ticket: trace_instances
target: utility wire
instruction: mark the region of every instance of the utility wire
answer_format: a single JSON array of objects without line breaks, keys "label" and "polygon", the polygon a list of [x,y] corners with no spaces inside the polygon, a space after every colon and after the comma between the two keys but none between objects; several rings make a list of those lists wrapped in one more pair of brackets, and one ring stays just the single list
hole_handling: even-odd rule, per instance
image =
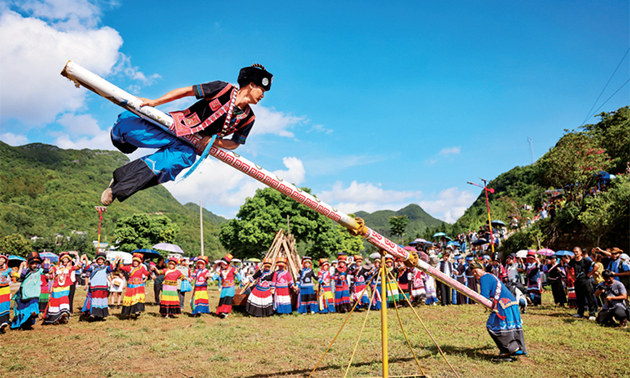
[{"label": "utility wire", "polygon": [[630,79],[629,79],[623,84],[599,107],[592,115],[594,116],[609,100],[630,81]]},{"label": "utility wire", "polygon": [[608,85],[614,76],[616,72],[627,55],[630,51],[630,47],[626,52],[622,58],[606,84],[600,93],[598,97],[591,108],[587,114],[587,115],[581,126],[583,126],[587,121],[590,117],[592,111],[601,97]]}]

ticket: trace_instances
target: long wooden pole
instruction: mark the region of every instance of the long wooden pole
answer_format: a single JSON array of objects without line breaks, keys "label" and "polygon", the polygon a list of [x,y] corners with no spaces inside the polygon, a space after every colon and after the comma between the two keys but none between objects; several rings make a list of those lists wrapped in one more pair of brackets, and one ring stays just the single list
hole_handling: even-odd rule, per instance
[{"label": "long wooden pole", "polygon": [[201,199],[199,203],[200,213],[200,226],[201,246],[201,256],[204,256],[204,242],[203,227],[203,223],[202,202]]},{"label": "long wooden pole", "polygon": [[387,300],[387,292],[386,288],[387,284],[386,265],[386,261],[385,254],[381,254],[381,272],[380,270],[381,277],[381,321],[382,343],[382,366],[383,378],[389,378],[388,369],[388,340],[387,317],[387,309],[388,305]]}]

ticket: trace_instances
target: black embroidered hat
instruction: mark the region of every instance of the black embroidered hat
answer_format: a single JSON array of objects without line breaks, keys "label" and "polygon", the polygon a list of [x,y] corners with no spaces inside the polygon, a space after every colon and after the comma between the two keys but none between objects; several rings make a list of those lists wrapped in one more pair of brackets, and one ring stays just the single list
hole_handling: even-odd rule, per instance
[{"label": "black embroidered hat", "polygon": [[471,270],[476,269],[480,269],[484,270],[483,264],[482,266],[479,262],[475,261],[474,261],[469,264],[469,267]]},{"label": "black embroidered hat", "polygon": [[273,80],[273,75],[265,69],[262,65],[258,64],[254,64],[249,67],[245,67],[240,70],[238,78],[238,82],[239,86],[243,87],[252,82],[262,87],[265,91],[269,91]]}]

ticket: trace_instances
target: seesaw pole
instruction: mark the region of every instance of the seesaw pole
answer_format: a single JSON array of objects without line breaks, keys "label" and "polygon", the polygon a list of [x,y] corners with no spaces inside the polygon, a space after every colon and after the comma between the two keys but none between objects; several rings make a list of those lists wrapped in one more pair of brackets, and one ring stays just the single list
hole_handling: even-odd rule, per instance
[{"label": "seesaw pole", "polygon": [[[491,309],[493,308],[491,301],[446,275],[439,270],[418,258],[417,254],[409,252],[365,225],[361,218],[353,218],[304,191],[236,153],[213,146],[210,151],[210,155],[270,187],[301,203],[347,228],[351,234],[363,236],[367,241],[379,249],[385,250],[393,256],[402,259],[407,266],[415,266],[458,292]],[[155,108],[148,106],[140,107],[141,100],[70,60],[60,74],[75,82],[76,87],[82,86],[124,108],[171,133],[172,118],[168,115]]]}]

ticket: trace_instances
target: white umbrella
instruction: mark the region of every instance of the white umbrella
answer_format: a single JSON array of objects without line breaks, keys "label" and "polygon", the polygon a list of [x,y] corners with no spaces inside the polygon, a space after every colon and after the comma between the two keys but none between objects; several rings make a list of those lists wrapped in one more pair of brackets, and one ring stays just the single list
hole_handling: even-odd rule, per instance
[{"label": "white umbrella", "polygon": [[520,250],[516,253],[516,257],[521,258],[526,258],[527,256],[528,251],[526,250]]},{"label": "white umbrella", "polygon": [[156,249],[166,251],[178,253],[182,254],[185,252],[178,246],[173,244],[167,243],[160,243],[153,246],[152,249]]}]

